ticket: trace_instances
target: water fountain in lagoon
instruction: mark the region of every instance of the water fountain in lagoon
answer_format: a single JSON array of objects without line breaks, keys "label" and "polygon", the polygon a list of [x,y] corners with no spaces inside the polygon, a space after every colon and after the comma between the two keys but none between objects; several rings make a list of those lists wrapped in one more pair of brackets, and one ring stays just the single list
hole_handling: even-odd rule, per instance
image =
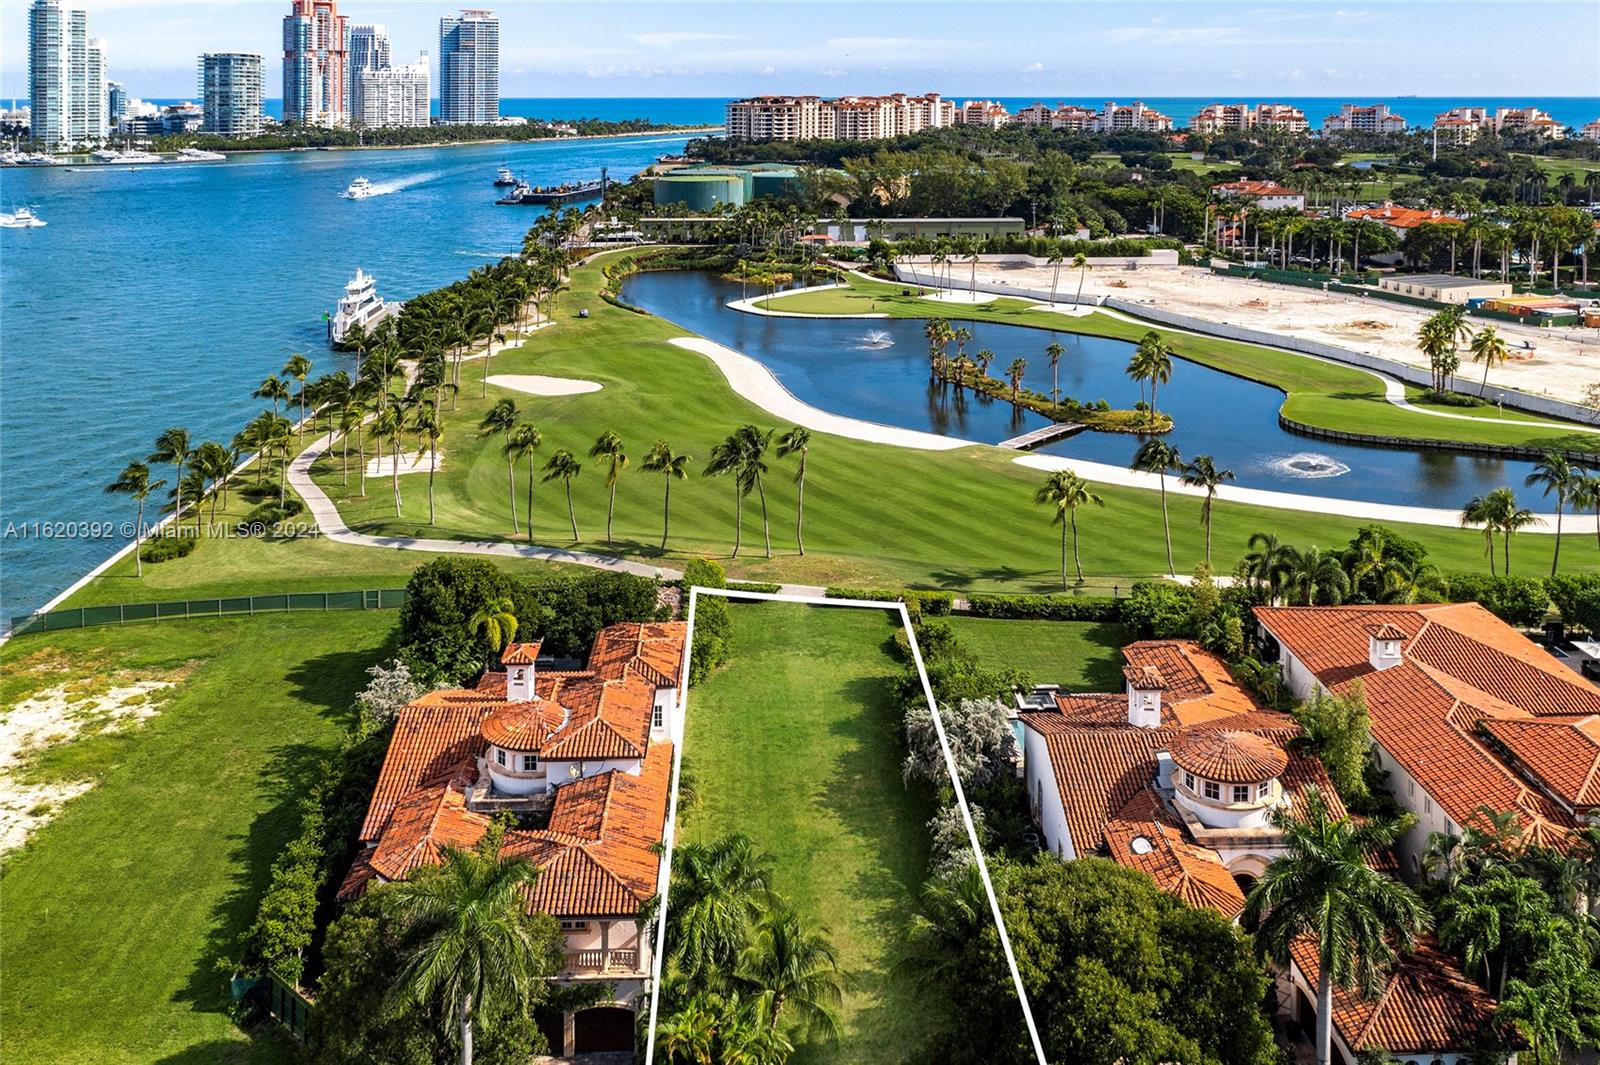
[{"label": "water fountain in lagoon", "polygon": [[874,330],[867,333],[856,346],[856,350],[883,350],[894,346],[894,339],[887,332],[880,330]]},{"label": "water fountain in lagoon", "polygon": [[1268,460],[1266,467],[1284,476],[1312,479],[1321,479],[1341,476],[1350,472],[1350,466],[1331,457],[1311,452],[1301,452],[1291,455]]}]

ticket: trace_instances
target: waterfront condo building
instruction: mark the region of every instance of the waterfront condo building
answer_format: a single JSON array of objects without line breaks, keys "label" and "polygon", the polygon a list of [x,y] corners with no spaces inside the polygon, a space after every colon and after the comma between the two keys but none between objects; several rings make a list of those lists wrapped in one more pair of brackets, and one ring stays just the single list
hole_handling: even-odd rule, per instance
[{"label": "waterfront condo building", "polygon": [[1580,138],[1592,141],[1600,141],[1600,119],[1592,122],[1585,124],[1580,131]]},{"label": "waterfront condo building", "polygon": [[1009,123],[1012,118],[1005,107],[998,102],[989,100],[972,100],[965,103],[954,111],[953,120],[957,125],[980,126],[990,128],[999,128]]},{"label": "waterfront condo building", "polygon": [[108,132],[114,130],[117,124],[127,112],[130,102],[130,98],[123,83],[108,80],[107,85],[108,115]]},{"label": "waterfront condo building", "polygon": [[491,124],[499,121],[499,20],[491,10],[465,9],[457,16],[445,16],[440,22],[439,71],[440,122],[444,124]]},{"label": "waterfront condo building", "polygon": [[834,114],[832,103],[815,96],[765,96],[729,102],[725,109],[725,135],[731,139],[791,141],[834,138]]},{"label": "waterfront condo building", "polygon": [[283,19],[283,121],[306,125],[344,125],[348,119],[347,99],[348,32],[347,17],[338,13],[336,0],[293,0],[293,11]]},{"label": "waterfront condo building", "polygon": [[1366,133],[1404,133],[1407,121],[1401,116],[1390,112],[1387,104],[1359,105],[1344,103],[1337,114],[1327,116],[1323,122],[1323,132],[1328,133],[1351,132]]},{"label": "waterfront condo building", "polygon": [[368,71],[388,68],[391,63],[389,35],[385,26],[372,24],[357,24],[350,27],[346,84],[349,95],[348,112],[352,121],[361,121],[363,112],[362,74]]},{"label": "waterfront condo building", "polygon": [[1278,104],[1261,104],[1254,108],[1246,104],[1229,104],[1215,103],[1206,106],[1189,122],[1189,128],[1198,132],[1215,133],[1256,128],[1282,132],[1303,133],[1309,128],[1303,111],[1290,105]]},{"label": "waterfront condo building", "polygon": [[104,139],[110,132],[104,41],[88,38],[87,15],[83,10],[64,8],[58,0],[35,0],[29,12],[29,72],[32,136],[53,150]]},{"label": "waterfront condo building", "polygon": [[763,140],[800,140],[811,139],[876,140],[918,132],[924,129],[949,127],[957,122],[955,105],[936,93],[917,96],[898,93],[882,96],[847,96],[827,101],[815,96],[757,97],[729,102],[725,110],[725,134],[732,139]]},{"label": "waterfront condo building", "polygon": [[430,74],[427,54],[423,53],[417,63],[398,67],[386,65],[382,68],[364,70],[359,76],[362,109],[352,117],[368,128],[399,127],[422,127],[430,124]]},{"label": "waterfront condo building", "polygon": [[199,60],[198,90],[203,110],[202,132],[226,137],[251,137],[259,134],[263,126],[262,98],[263,93],[262,56],[254,54],[221,53],[202,55]]},{"label": "waterfront condo building", "polygon": [[1099,114],[1095,132],[1137,131],[1142,132],[1167,132],[1173,129],[1173,120],[1168,116],[1137,101],[1129,105],[1121,105],[1113,101],[1107,101]]},{"label": "waterfront condo building", "polygon": [[1547,113],[1533,107],[1521,108],[1502,108],[1492,111],[1483,107],[1459,107],[1436,115],[1432,128],[1439,142],[1459,145],[1470,143],[1483,133],[1492,132],[1498,135],[1533,133],[1545,138],[1556,139],[1564,137],[1565,129]]}]

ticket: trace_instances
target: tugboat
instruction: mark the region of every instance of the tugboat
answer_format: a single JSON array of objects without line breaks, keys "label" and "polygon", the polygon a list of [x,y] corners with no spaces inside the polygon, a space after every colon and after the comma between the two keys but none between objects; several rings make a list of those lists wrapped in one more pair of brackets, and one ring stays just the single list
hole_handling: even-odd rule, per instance
[{"label": "tugboat", "polygon": [[514,175],[503,163],[498,169],[497,175],[492,184],[496,187],[514,187],[518,182]]},{"label": "tugboat", "polygon": [[595,199],[603,199],[609,182],[603,167],[599,180],[568,183],[559,186],[543,187],[530,186],[526,181],[518,181],[511,193],[496,201],[497,205],[541,205],[560,204]]},{"label": "tugboat", "polygon": [[370,332],[384,319],[397,312],[402,304],[386,304],[376,291],[374,277],[365,274],[358,266],[355,276],[345,287],[345,291],[332,315],[327,317],[329,343],[336,348],[342,348],[351,329],[359,325],[364,332]]},{"label": "tugboat", "polygon": [[359,176],[349,184],[345,192],[346,197],[352,199],[364,199],[376,195],[376,191],[368,179],[363,176]]}]

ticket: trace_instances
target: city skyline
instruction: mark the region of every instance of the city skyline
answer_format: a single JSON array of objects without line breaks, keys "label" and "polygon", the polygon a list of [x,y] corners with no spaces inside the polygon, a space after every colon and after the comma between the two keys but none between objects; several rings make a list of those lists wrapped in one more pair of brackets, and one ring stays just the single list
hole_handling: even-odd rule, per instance
[{"label": "city skyline", "polygon": [[[1491,95],[1600,96],[1600,5],[1543,1],[1530,3],[1368,5],[1237,3],[1212,4],[1140,3],[1109,9],[1074,5],[1007,3],[985,5],[983,20],[962,19],[958,5],[919,5],[914,30],[907,30],[906,4],[853,5],[844,24],[835,5],[759,4],[731,20],[728,5],[616,3],[596,20],[594,4],[504,2],[488,5],[501,20],[501,96],[732,97],[763,93],[937,91],[953,96],[1062,97],[1128,96],[1242,98],[1276,96]],[[196,57],[203,52],[259,52],[268,91],[281,84],[281,26],[286,4],[275,0],[205,0],[183,5],[132,0],[78,0],[108,45],[108,75],[137,97],[191,97]],[[350,22],[386,25],[395,54],[412,55],[437,47],[439,18],[459,12],[461,4],[352,2],[339,6]],[[27,97],[27,7],[19,1],[0,8],[0,97]],[[1519,25],[1561,24],[1561,33],[1509,35],[1495,31],[1514,15]]]}]

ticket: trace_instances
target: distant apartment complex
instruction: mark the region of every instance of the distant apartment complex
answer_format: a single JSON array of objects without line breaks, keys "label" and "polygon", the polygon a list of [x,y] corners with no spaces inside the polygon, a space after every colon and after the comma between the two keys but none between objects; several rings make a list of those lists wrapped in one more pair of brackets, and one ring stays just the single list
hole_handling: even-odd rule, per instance
[{"label": "distant apartment complex", "polygon": [[263,94],[262,57],[255,54],[222,53],[201,55],[198,64],[198,91],[203,112],[202,130],[207,133],[228,137],[251,137],[259,134],[263,126],[262,98]]},{"label": "distant apartment complex", "polygon": [[390,66],[362,71],[359,76],[361,111],[353,116],[364,126],[370,128],[428,126],[430,121],[430,74],[427,54],[423,53],[417,63],[398,67]]},{"label": "distant apartment complex", "polygon": [[731,101],[725,109],[725,132],[729,138],[749,140],[801,140],[814,139],[875,140],[918,132],[924,129],[946,127],[956,124],[955,104],[934,93],[914,97],[899,93],[885,96],[849,96],[828,100],[813,96],[770,96]]},{"label": "distant apartment complex", "polygon": [[1199,132],[1214,133],[1260,129],[1296,133],[1307,132],[1308,123],[1302,109],[1282,104],[1261,104],[1254,108],[1242,103],[1236,104],[1215,103],[1206,106],[1189,122],[1189,129]]},{"label": "distant apartment complex", "polygon": [[1455,144],[1468,144],[1484,132],[1506,135],[1531,132],[1552,140],[1565,136],[1564,128],[1547,113],[1534,107],[1518,108],[1499,108],[1493,111],[1482,107],[1459,107],[1436,115],[1432,127],[1440,142]]},{"label": "distant apartment complex", "polygon": [[353,121],[361,121],[363,113],[362,76],[365,72],[386,69],[391,65],[389,36],[385,26],[371,24],[359,24],[349,28],[347,90],[349,94],[348,112]]},{"label": "distant apartment complex", "polygon": [[52,148],[62,148],[105,138],[110,132],[104,41],[88,38],[87,15],[83,10],[63,8],[59,0],[35,0],[29,12],[29,75],[32,137]]},{"label": "distant apartment complex", "polygon": [[1583,126],[1580,133],[1581,139],[1596,141],[1600,141],[1600,120],[1596,120]]},{"label": "distant apartment complex", "polygon": [[1071,132],[1118,132],[1122,131],[1167,132],[1173,128],[1173,121],[1170,117],[1139,102],[1125,106],[1109,100],[1100,110],[1077,105],[1057,104],[1054,109],[1038,102],[1017,112],[1012,121],[1020,125],[1042,127]]},{"label": "distant apartment complex", "polygon": [[499,121],[499,20],[491,10],[464,9],[459,16],[446,16],[440,22],[439,71],[440,122],[444,124],[490,124]]},{"label": "distant apartment complex", "polygon": [[1322,130],[1326,133],[1355,132],[1360,133],[1403,133],[1406,128],[1406,120],[1401,116],[1391,112],[1386,104],[1360,105],[1342,104],[1338,113],[1324,118]]},{"label": "distant apartment complex", "polygon": [[283,21],[283,118],[285,122],[309,125],[341,125],[348,121],[348,18],[338,13],[336,0],[293,0],[293,10]]},{"label": "distant apartment complex", "polygon": [[1011,116],[1005,107],[996,101],[984,100],[967,101],[955,109],[953,117],[955,124],[993,128],[999,128],[1009,123]]}]

